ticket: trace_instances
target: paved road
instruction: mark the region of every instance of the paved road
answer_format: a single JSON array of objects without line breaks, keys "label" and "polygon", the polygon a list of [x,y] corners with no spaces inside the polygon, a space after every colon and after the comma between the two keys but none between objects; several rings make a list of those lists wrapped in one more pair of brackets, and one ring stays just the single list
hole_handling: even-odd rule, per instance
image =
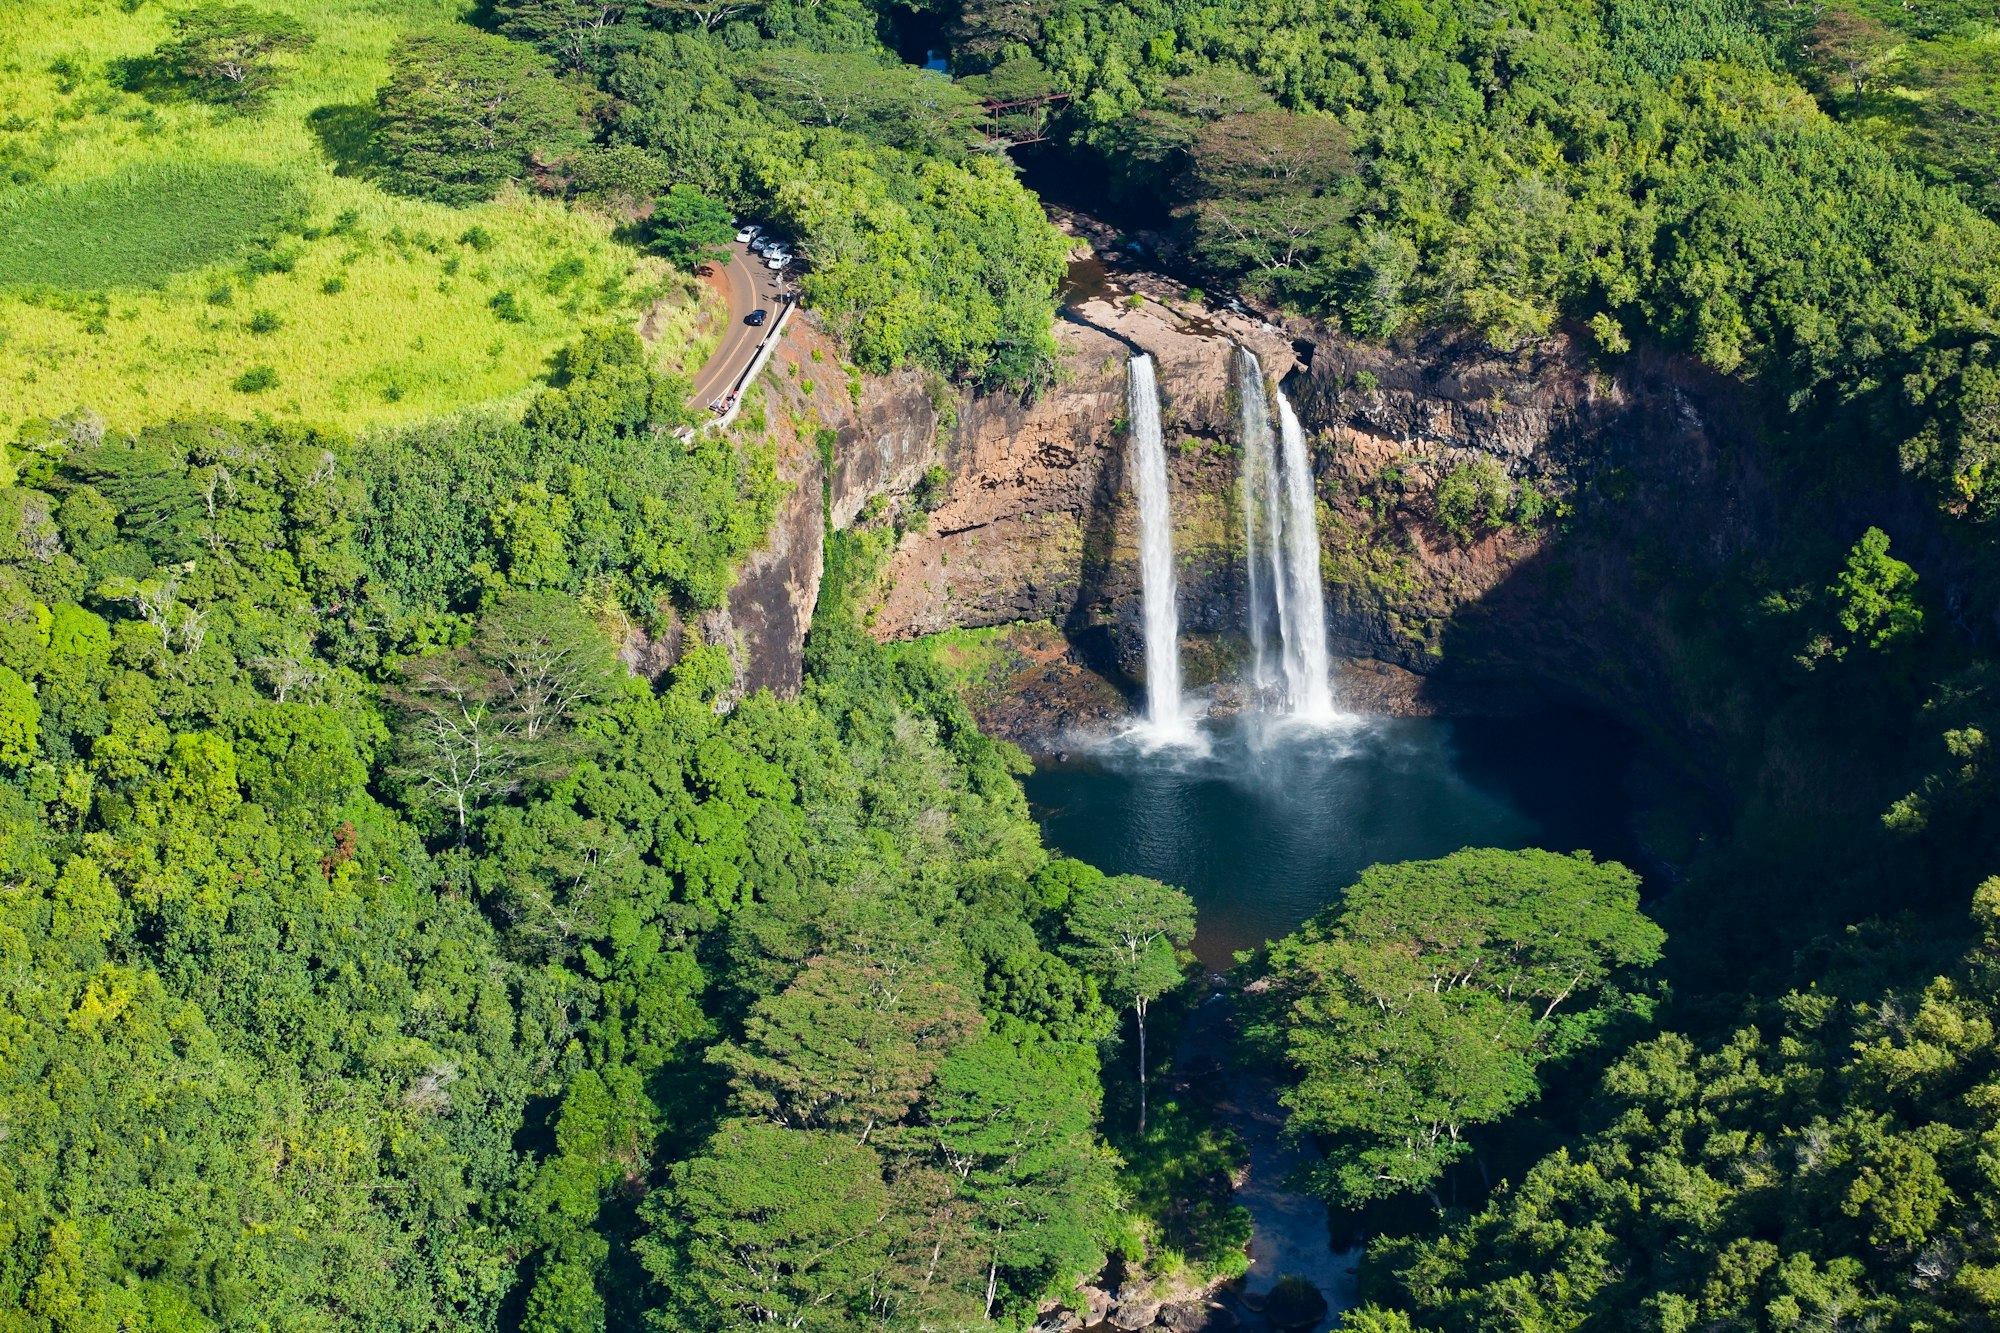
[{"label": "paved road", "polygon": [[[731,243],[729,259],[722,272],[727,286],[728,321],[719,346],[695,377],[690,403],[701,410],[728,391],[747,369],[762,338],[776,320],[784,287],[783,278],[767,268],[745,245]],[[745,318],[755,309],[767,309],[771,323],[756,328],[745,324]]]}]

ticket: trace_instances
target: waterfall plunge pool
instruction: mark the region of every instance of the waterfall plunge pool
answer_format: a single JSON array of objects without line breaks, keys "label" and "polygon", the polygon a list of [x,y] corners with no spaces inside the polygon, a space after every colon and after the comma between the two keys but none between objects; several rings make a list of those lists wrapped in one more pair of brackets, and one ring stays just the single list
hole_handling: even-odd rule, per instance
[{"label": "waterfall plunge pool", "polygon": [[1041,762],[1023,785],[1048,845],[1114,873],[1139,873],[1187,889],[1199,910],[1195,953],[1212,969],[1227,970],[1236,952],[1282,936],[1330,902],[1371,864],[1438,857],[1466,847],[1539,847],[1562,852],[1584,850],[1640,868],[1625,779],[1634,752],[1633,738],[1599,716],[1562,710],[1498,719],[1364,718],[1331,727],[1310,727],[1254,713],[1200,722],[1200,745],[1148,748],[1129,739],[1102,741]]}]

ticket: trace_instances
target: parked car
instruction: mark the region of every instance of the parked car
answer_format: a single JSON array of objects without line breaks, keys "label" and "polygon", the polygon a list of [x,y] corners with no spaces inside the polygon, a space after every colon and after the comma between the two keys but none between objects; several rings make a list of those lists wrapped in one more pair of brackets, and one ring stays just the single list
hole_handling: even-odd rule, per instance
[{"label": "parked car", "polygon": [[783,270],[791,261],[790,256],[774,255],[767,258],[765,262],[767,268],[776,271]]},{"label": "parked car", "polygon": [[767,236],[759,236],[752,241],[750,247],[756,254],[763,255],[778,243],[774,239]]},{"label": "parked car", "polygon": [[743,228],[736,233],[735,238],[737,243],[747,244],[753,242],[761,232],[761,228],[754,224]]},{"label": "parked car", "polygon": [[756,309],[746,316],[745,323],[750,326],[755,327],[764,325],[767,321],[769,312],[764,309]]}]

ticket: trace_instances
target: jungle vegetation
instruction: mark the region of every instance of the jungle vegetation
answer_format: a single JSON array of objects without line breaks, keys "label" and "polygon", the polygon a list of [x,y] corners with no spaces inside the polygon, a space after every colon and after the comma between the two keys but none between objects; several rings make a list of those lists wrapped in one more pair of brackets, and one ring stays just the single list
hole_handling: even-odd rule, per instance
[{"label": "jungle vegetation", "polygon": [[[402,1328],[556,1330],[1016,1326],[1110,1258],[1175,1248],[1221,1272],[1242,1218],[1198,1199],[1233,1146],[1147,1091],[1184,971],[1190,910],[1172,887],[1102,873],[1042,848],[1015,781],[1020,756],[978,733],[947,672],[873,644],[847,601],[872,539],[835,533],[800,698],[739,697],[726,649],[690,638],[656,686],[614,654],[714,611],[783,499],[767,432],[681,437],[699,294],[682,276],[735,213],[796,237],[806,295],[858,365],[1015,392],[1049,384],[1065,243],[981,128],[980,98],[1065,93],[1051,148],[1203,280],[1376,339],[1458,328],[1505,349],[1569,331],[1611,364],[1642,344],[1695,358],[1761,394],[1776,455],[1821,493],[1909,484],[1923,502],[1813,536],[1724,587],[1686,590],[1789,734],[1839,735],[1890,792],[1870,818],[1830,829],[1758,800],[1649,912],[1628,869],[1535,852],[1372,869],[1342,902],[1260,957],[1254,1047],[1284,1073],[1293,1125],[1329,1150],[1313,1187],[1377,1233],[1353,1329],[1974,1329],[2000,1320],[2000,1101],[1991,645],[1964,610],[1993,592],[1999,258],[1982,117],[1989,18],[1971,6],[1450,0],[823,0],[192,5],[25,0],[0,19],[0,422],[12,435],[0,539],[0,1329]],[[1464,528],[1502,508],[1474,478],[1453,511]],[[926,35],[949,47],[952,79],[902,59]]]}]

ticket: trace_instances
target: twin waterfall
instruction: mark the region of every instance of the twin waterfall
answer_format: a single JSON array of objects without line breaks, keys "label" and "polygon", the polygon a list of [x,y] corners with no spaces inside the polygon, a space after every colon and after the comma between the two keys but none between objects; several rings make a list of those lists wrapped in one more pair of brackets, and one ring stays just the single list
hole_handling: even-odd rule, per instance
[{"label": "twin waterfall", "polygon": [[[1320,563],[1315,494],[1305,433],[1283,391],[1267,380],[1255,355],[1240,347],[1237,356],[1242,462],[1241,487],[1248,573],[1249,637],[1253,653],[1253,688],[1258,701],[1301,720],[1326,723],[1338,716],[1332,696]],[[1132,465],[1139,508],[1148,731],[1170,740],[1189,729],[1183,712],[1170,497],[1153,358],[1141,353],[1128,362]]]}]

